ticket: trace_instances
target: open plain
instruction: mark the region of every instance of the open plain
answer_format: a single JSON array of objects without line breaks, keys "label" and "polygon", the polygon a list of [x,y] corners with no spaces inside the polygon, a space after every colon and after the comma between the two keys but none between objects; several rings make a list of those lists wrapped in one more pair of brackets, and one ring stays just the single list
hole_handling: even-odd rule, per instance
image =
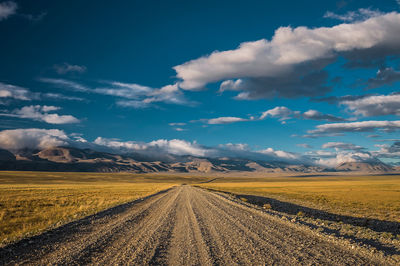
[{"label": "open plain", "polygon": [[182,185],[165,191],[141,201],[123,205],[48,232],[42,235],[12,245],[0,251],[1,263],[5,265],[16,264],[39,265],[49,264],[66,265],[88,264],[101,265],[136,265],[140,264],[165,265],[205,265],[220,264],[224,265],[247,264],[259,265],[266,264],[283,264],[288,265],[301,264],[374,265],[396,263],[359,247],[349,247],[345,243],[332,238],[325,237],[306,228],[275,217],[253,208],[231,200],[224,196],[186,185]]}]

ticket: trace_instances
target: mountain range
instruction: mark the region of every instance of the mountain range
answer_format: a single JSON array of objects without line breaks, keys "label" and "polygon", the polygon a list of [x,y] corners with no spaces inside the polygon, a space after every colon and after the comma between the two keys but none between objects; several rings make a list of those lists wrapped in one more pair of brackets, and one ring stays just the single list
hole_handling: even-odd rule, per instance
[{"label": "mountain range", "polygon": [[145,173],[167,172],[188,173],[203,172],[201,173],[222,172],[244,172],[267,173],[295,172],[304,173],[338,171],[381,172],[390,172],[398,170],[394,167],[385,164],[381,162],[350,162],[340,164],[334,168],[329,168],[320,166],[301,164],[291,164],[286,162],[253,160],[242,158],[233,158],[225,157],[213,158],[189,156],[180,156],[169,154],[162,155],[163,160],[155,160],[142,154],[137,153],[117,154],[106,152],[96,151],[92,149],[84,149],[69,147],[51,147],[40,150],[25,149],[14,151],[0,149],[0,170],[50,171],[103,172],[122,172]]}]

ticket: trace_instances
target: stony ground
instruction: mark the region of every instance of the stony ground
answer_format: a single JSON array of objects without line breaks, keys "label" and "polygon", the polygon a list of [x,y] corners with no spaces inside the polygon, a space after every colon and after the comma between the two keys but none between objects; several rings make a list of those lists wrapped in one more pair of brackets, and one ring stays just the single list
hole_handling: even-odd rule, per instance
[{"label": "stony ground", "polygon": [[276,264],[281,265],[384,265],[397,264],[394,260],[379,253],[371,251],[364,247],[350,244],[344,240],[323,234],[304,225],[295,223],[224,195],[189,186],[183,185],[147,198],[113,208],[106,211],[37,236],[0,249],[0,265],[26,264],[37,265],[51,264],[74,265],[88,264],[99,265],[208,265],[216,264],[229,265],[241,264],[250,265]]}]

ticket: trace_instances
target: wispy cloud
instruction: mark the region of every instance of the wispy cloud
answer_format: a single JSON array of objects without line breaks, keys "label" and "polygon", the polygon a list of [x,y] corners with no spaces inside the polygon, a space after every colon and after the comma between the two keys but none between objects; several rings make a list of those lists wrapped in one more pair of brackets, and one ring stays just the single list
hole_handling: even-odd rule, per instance
[{"label": "wispy cloud", "polygon": [[364,150],[365,148],[351,143],[337,142],[329,142],[322,145],[322,148],[326,149],[333,148],[337,150],[350,150],[357,151]]},{"label": "wispy cloud", "polygon": [[32,93],[29,89],[9,84],[7,84],[0,82],[0,98],[9,98],[19,100],[28,101],[39,98],[39,95],[35,93]]},{"label": "wispy cloud", "polygon": [[151,107],[155,103],[162,103],[182,105],[193,105],[194,103],[187,100],[184,96],[177,83],[171,85],[167,85],[160,88],[153,88],[133,83],[126,83],[114,81],[110,82],[100,82],[99,87],[92,88],[77,82],[64,79],[42,78],[39,81],[57,86],[63,88],[82,92],[100,94],[113,96],[117,98],[116,104],[123,107],[140,108],[146,108]]},{"label": "wispy cloud", "polygon": [[33,92],[27,88],[22,87],[10,84],[7,84],[0,82],[0,98],[11,100],[20,100],[24,101],[41,100],[45,99],[50,100],[65,100],[78,101],[82,101],[85,99],[78,97],[65,95],[58,93],[51,93]]},{"label": "wispy cloud", "polygon": [[377,10],[373,10],[369,8],[361,8],[356,11],[348,11],[347,13],[343,14],[337,14],[333,12],[329,11],[328,11],[324,14],[324,18],[327,18],[339,20],[345,22],[349,22],[362,21],[370,18],[380,16],[384,14],[381,11]]},{"label": "wispy cloud", "polygon": [[296,144],[296,146],[304,148],[310,149],[313,147],[311,145],[304,143],[300,143],[302,144]]},{"label": "wispy cloud", "polygon": [[85,101],[85,99],[80,97],[70,96],[65,95],[58,93],[43,93],[40,95],[44,98],[58,100],[62,100],[79,101]]},{"label": "wispy cloud", "polygon": [[170,126],[185,126],[186,124],[187,123],[179,122],[175,122],[173,123],[169,123]]},{"label": "wispy cloud", "polygon": [[77,65],[73,65],[68,63],[64,63],[62,64],[57,64],[53,66],[54,70],[59,74],[63,75],[69,73],[81,73],[79,74],[86,72],[87,68],[85,66]]},{"label": "wispy cloud", "polygon": [[316,129],[307,131],[309,135],[305,135],[305,137],[316,137],[349,132],[368,132],[376,130],[389,131],[395,131],[400,129],[400,121],[364,121],[360,122],[338,123],[324,124],[316,126]]},{"label": "wispy cloud", "polygon": [[15,14],[17,10],[18,6],[16,2],[12,1],[8,1],[0,3],[0,21],[4,20]]},{"label": "wispy cloud", "polygon": [[219,117],[217,118],[207,119],[205,120],[207,124],[213,124],[211,125],[220,124],[227,124],[239,122],[248,121],[250,120],[248,119],[237,117]]},{"label": "wispy cloud", "polygon": [[50,84],[60,88],[64,88],[69,89],[76,91],[83,92],[90,92],[93,90],[92,89],[77,82],[72,81],[64,79],[44,78],[39,78],[38,80],[41,82]]}]

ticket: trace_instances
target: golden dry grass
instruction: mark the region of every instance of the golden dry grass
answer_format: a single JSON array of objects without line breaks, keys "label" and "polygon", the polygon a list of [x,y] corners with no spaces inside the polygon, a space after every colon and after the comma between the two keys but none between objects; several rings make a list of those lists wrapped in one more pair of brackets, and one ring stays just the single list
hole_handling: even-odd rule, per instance
[{"label": "golden dry grass", "polygon": [[374,218],[382,220],[386,220],[400,222],[400,175],[389,175],[385,176],[354,176],[322,177],[276,177],[251,179],[237,178],[222,178],[214,182],[198,185],[207,188],[239,194],[245,194],[263,196],[277,199],[338,214],[343,214],[358,217]]},{"label": "golden dry grass", "polygon": [[206,178],[191,178],[180,176],[143,175],[123,173],[112,174],[98,173],[62,173],[40,172],[13,172],[0,172],[0,246],[14,241],[23,237],[39,233],[45,230],[83,217],[122,203],[134,200],[157,192],[182,183],[198,182]]}]

